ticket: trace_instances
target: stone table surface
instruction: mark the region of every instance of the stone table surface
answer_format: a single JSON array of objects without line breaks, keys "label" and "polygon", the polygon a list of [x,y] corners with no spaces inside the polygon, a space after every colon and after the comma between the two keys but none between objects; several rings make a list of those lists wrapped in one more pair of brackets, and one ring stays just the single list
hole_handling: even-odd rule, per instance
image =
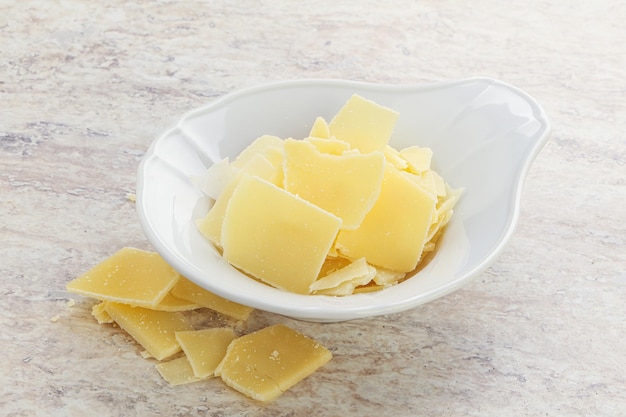
[{"label": "stone table surface", "polygon": [[[626,416],[626,47],[626,3],[617,1],[374,1],[160,1],[0,0],[0,370],[0,416],[415,416]],[[518,227],[507,249],[481,277],[454,293],[404,313],[332,324],[306,323],[255,310],[247,324],[247,331],[282,322],[320,341],[334,353],[331,362],[269,404],[260,404],[226,387],[219,379],[173,387],[164,381],[131,338],[117,327],[98,325],[89,313],[93,301],[66,292],[65,284],[123,246],[150,249],[128,195],[134,193],[137,166],[152,140],[186,111],[234,91],[261,83],[300,78],[338,78],[388,84],[421,84],[474,76],[494,77],[524,89],[543,105],[552,123],[551,139],[533,163],[526,181]]]}]

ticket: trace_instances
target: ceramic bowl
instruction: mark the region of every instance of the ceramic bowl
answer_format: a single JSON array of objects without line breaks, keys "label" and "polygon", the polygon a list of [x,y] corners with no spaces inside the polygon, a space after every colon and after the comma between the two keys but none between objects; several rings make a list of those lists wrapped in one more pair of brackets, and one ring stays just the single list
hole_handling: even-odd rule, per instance
[{"label": "ceramic bowl", "polygon": [[[146,153],[140,165],[137,182],[137,211],[142,228],[154,248],[180,273],[200,286],[225,298],[259,309],[303,320],[326,322],[347,320],[400,312],[421,305],[458,289],[481,274],[496,258],[511,239],[518,216],[523,182],[532,162],[547,140],[549,131],[549,121],[539,104],[525,92],[503,82],[487,78],[473,78],[456,81],[414,86],[400,85],[380,85],[338,80],[297,80],[260,86],[227,95],[182,116],[178,123],[157,138]],[[400,115],[390,143],[397,149],[417,144],[433,149],[433,166],[453,188],[465,188],[453,217],[439,242],[436,254],[420,272],[404,282],[381,291],[341,297],[301,295],[280,290],[256,281],[240,273],[221,258],[216,249],[197,231],[194,221],[208,211],[211,203],[194,185],[190,178],[204,173],[209,166],[225,157],[235,158],[252,140],[263,134],[299,138],[306,136],[316,116],[322,116],[329,120],[351,95],[355,93],[398,111]]]}]

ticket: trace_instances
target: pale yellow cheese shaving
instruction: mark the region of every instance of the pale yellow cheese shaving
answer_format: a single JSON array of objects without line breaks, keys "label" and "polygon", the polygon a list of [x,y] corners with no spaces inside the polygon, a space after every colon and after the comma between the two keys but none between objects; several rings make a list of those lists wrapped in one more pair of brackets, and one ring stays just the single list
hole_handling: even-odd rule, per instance
[{"label": "pale yellow cheese shaving", "polygon": [[165,362],[158,363],[155,366],[160,375],[171,385],[175,386],[200,381],[203,379],[194,375],[193,370],[189,361],[186,356],[184,356]]}]

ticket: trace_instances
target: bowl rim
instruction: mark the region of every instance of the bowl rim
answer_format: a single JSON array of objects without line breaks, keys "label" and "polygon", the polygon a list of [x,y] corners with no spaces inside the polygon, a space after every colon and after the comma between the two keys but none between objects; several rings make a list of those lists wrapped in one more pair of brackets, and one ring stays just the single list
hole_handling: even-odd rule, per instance
[{"label": "bowl rim", "polygon": [[[253,303],[246,302],[255,308],[298,319],[314,321],[340,321],[388,314],[403,311],[431,301],[458,289],[474,279],[487,269],[502,253],[514,234],[519,218],[523,188],[530,167],[549,138],[551,126],[545,111],[535,99],[523,90],[508,83],[493,78],[480,76],[447,81],[438,81],[419,84],[390,84],[338,79],[316,78],[295,79],[271,82],[240,89],[226,94],[182,114],[173,125],[163,131],[153,140],[142,158],[137,171],[136,190],[136,209],[141,227],[148,240],[159,254],[179,272],[199,285],[184,265],[180,265],[177,259],[151,226],[143,196],[146,182],[146,168],[151,159],[156,158],[155,149],[160,140],[182,126],[189,117],[213,109],[222,107],[242,97],[249,96],[272,90],[302,87],[353,87],[360,90],[391,92],[415,92],[476,82],[482,82],[502,86],[524,99],[532,107],[535,118],[542,123],[543,128],[537,136],[527,157],[519,169],[518,181],[514,184],[515,190],[512,207],[508,215],[506,226],[495,248],[477,264],[446,285],[438,288],[416,302],[414,297],[408,297],[393,304],[355,308],[344,308],[329,310],[325,307],[300,306],[297,312],[291,307],[285,307],[261,300]],[[218,288],[206,288],[211,292],[236,302],[243,302],[240,298]],[[290,297],[300,298],[325,297],[288,293]],[[348,297],[371,297],[371,292]]]}]

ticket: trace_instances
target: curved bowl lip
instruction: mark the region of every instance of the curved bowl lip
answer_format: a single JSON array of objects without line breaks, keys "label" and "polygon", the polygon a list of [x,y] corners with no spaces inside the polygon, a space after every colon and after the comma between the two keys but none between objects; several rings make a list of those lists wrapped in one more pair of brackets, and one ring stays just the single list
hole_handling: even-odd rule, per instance
[{"label": "curved bowl lip", "polygon": [[[518,181],[511,185],[515,187],[514,199],[504,232],[494,249],[479,263],[448,284],[430,292],[426,297],[408,297],[393,304],[352,308],[340,308],[329,310],[325,307],[303,306],[296,311],[290,306],[286,307],[261,300],[242,300],[217,288],[207,288],[208,290],[237,302],[245,302],[252,307],[297,319],[321,322],[332,322],[384,315],[404,311],[441,297],[455,291],[468,283],[485,271],[502,253],[514,234],[519,218],[523,188],[529,169],[539,153],[548,141],[551,130],[551,125],[544,109],[534,98],[524,91],[508,83],[489,77],[478,76],[453,80],[429,82],[422,84],[391,84],[339,79],[318,78],[293,79],[262,84],[240,89],[226,94],[212,101],[183,113],[177,121],[154,139],[142,158],[138,168],[136,187],[136,209],[141,227],[148,240],[159,254],[185,276],[190,276],[195,273],[179,262],[177,258],[162,241],[152,227],[150,219],[146,215],[145,202],[143,198],[146,167],[155,156],[154,151],[160,139],[166,136],[172,131],[180,128],[189,117],[202,112],[222,107],[241,97],[258,94],[265,91],[295,87],[313,87],[317,86],[332,87],[353,87],[362,90],[392,92],[410,92],[458,85],[474,82],[483,82],[504,87],[521,97],[533,107],[535,118],[542,123],[541,133],[537,135],[531,151],[520,167]],[[312,296],[289,293],[296,299],[308,299]],[[369,294],[359,294],[359,296],[369,296]]]}]

